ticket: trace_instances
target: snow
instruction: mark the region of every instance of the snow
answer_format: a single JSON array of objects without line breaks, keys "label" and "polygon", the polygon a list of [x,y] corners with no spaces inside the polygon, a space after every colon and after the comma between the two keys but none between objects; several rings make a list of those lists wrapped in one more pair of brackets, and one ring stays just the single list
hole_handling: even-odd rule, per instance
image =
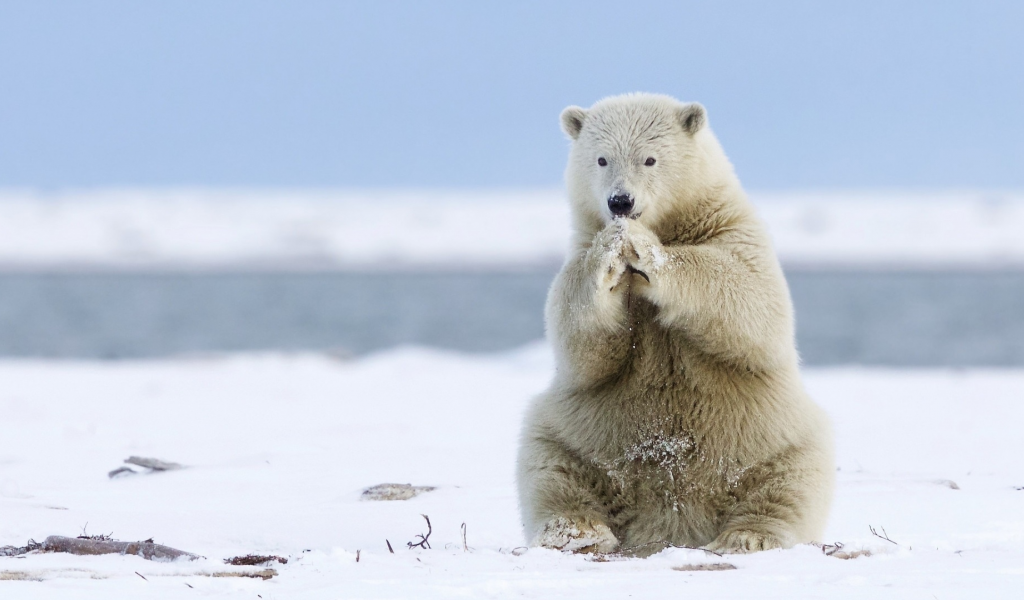
[{"label": "snow", "polygon": [[[67,268],[220,269],[421,268],[482,268],[558,264],[569,243],[570,216],[561,190],[479,191],[262,191],[199,189],[101,189],[44,193],[36,191],[0,190],[0,267],[11,269]],[[844,192],[751,194],[751,198],[766,221],[784,264],[812,267],[996,267],[1024,265],[1024,192]]]},{"label": "snow", "polygon": [[[554,364],[548,348],[540,343],[508,354],[468,355],[404,347],[348,362],[316,354],[235,355],[153,361],[96,362],[4,360],[0,369],[0,546],[53,535],[108,534],[123,540],[148,539],[208,557],[198,562],[152,563],[136,557],[45,554],[0,559],[0,576],[42,580],[0,581],[0,597],[33,600],[44,598],[511,598],[813,597],[846,598],[1018,598],[1024,579],[1024,490],[1024,435],[1024,370],[963,370],[807,369],[807,388],[832,416],[837,435],[838,490],[825,542],[842,542],[846,551],[869,549],[873,555],[842,561],[812,546],[740,556],[716,557],[697,550],[669,549],[651,558],[604,561],[539,549],[523,550],[513,479],[518,427],[526,404],[549,382]],[[202,576],[227,569],[220,559],[253,552],[290,558],[270,581]],[[438,486],[408,501],[376,502],[360,500],[362,489],[383,482]],[[181,470],[108,479],[107,474],[132,454],[185,464]],[[408,549],[405,544],[427,530],[421,513],[431,517],[431,549]],[[730,563],[736,570],[679,571],[704,563]],[[896,545],[871,535],[869,525],[886,532]],[[461,527],[465,522],[470,552],[463,551]]]}]

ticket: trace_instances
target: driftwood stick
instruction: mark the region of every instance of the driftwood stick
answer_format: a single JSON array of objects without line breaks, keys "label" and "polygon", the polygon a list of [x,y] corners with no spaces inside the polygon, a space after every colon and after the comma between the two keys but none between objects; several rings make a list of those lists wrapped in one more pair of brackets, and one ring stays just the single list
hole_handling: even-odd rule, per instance
[{"label": "driftwood stick", "polygon": [[124,461],[125,463],[151,469],[155,471],[163,471],[176,470],[184,468],[181,464],[145,457],[132,456]]},{"label": "driftwood stick", "polygon": [[141,557],[147,560],[166,561],[172,561],[183,557],[189,560],[197,560],[200,556],[187,552],[151,542],[124,542],[105,539],[76,538],[60,536],[48,536],[42,545],[42,552],[59,552],[77,555],[97,555],[110,554],[133,555]]}]

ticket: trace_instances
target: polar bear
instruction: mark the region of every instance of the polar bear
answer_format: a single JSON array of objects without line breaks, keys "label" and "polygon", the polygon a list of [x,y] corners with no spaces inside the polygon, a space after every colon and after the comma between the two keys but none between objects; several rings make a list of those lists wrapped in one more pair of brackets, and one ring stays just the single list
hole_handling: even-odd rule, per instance
[{"label": "polar bear", "polygon": [[834,483],[833,446],[829,421],[803,390],[794,340],[792,308],[787,285],[764,228],[747,200],[730,163],[708,125],[704,107],[659,95],[633,94],[603,99],[588,110],[571,105],[561,115],[562,128],[572,141],[566,177],[575,233],[570,254],[549,291],[545,325],[556,356],[556,374],[548,390],[535,400],[525,419],[517,466],[520,505],[527,539],[533,545],[579,552],[627,551],[656,544],[698,546],[721,552],[752,552],[819,540],[825,526]]}]

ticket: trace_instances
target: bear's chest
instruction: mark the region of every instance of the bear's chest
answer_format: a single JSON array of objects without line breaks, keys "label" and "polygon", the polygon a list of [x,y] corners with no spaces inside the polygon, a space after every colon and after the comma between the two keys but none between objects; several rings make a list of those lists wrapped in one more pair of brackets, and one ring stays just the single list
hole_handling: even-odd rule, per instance
[{"label": "bear's chest", "polygon": [[719,498],[736,488],[748,468],[741,458],[746,456],[741,435],[743,411],[731,393],[730,375],[701,352],[683,330],[666,328],[658,322],[656,306],[634,297],[629,303],[629,345],[624,366],[617,376],[598,389],[579,390],[568,399],[566,418],[559,421],[580,427],[566,436],[578,444],[575,450],[608,477],[618,494],[659,498],[673,506],[682,499]]}]

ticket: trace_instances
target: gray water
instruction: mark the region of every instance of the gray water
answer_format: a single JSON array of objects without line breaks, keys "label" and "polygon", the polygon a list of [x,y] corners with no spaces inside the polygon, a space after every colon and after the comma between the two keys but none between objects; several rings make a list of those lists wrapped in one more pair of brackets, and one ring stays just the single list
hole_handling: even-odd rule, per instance
[{"label": "gray water", "polygon": [[[307,350],[360,354],[408,343],[475,352],[509,349],[543,337],[543,304],[553,271],[518,273],[442,273],[6,274],[0,275],[0,357],[137,358],[226,351]],[[792,272],[787,273],[796,310],[798,344],[806,365],[858,364],[904,366],[1024,366],[1024,272]]]}]

